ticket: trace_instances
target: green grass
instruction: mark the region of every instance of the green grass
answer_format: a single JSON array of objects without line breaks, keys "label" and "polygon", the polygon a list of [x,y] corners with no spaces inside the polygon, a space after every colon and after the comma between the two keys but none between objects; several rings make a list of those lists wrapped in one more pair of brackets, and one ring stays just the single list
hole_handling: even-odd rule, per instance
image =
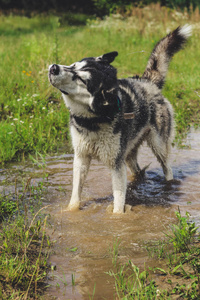
[{"label": "green grass", "polygon": [[14,201],[11,197],[3,195],[0,195],[0,221],[1,221],[5,218],[12,214],[17,210],[17,206],[16,201]]},{"label": "green grass", "polygon": [[199,125],[199,99],[200,95],[199,76],[199,69],[196,58],[200,56],[199,33],[198,26],[199,16],[187,15],[177,17],[174,11],[156,6],[148,8],[133,10],[130,16],[113,16],[107,17],[103,20],[96,20],[88,21],[88,26],[69,26],[64,17],[52,16],[37,16],[30,18],[15,16],[0,16],[0,33],[1,37],[0,54],[1,63],[0,68],[0,158],[0,163],[20,158],[29,153],[56,151],[67,142],[69,137],[68,130],[69,113],[62,100],[61,94],[49,84],[47,75],[49,64],[56,63],[69,65],[73,62],[88,56],[97,56],[115,49],[120,53],[113,65],[118,68],[118,78],[125,77],[143,73],[149,56],[157,41],[166,34],[166,30],[176,28],[179,24],[194,23],[196,28],[192,37],[185,50],[177,54],[171,64],[163,93],[172,103],[176,113],[177,134],[175,139],[180,142],[191,125]]},{"label": "green grass", "polygon": [[[121,265],[117,260],[113,265],[113,269],[107,273],[114,278],[115,282],[116,292],[118,299],[130,299],[147,300],[162,299],[166,300],[173,299],[200,299],[200,238],[198,230],[199,228],[190,220],[190,216],[187,212],[184,217],[178,212],[176,212],[177,220],[177,224],[172,224],[169,229],[165,231],[165,238],[166,239],[150,243],[145,246],[151,258],[154,257],[156,260],[154,268],[146,267],[141,271],[137,266],[133,264],[131,260],[126,264]],[[114,258],[116,258],[116,254],[115,252]],[[116,248],[114,244],[113,249]]]},{"label": "green grass", "polygon": [[57,60],[57,43],[56,34],[54,27],[57,23],[57,18],[48,18],[46,21],[37,17],[32,19],[22,18],[20,23],[20,17],[9,17],[7,21],[7,32],[5,29],[5,17],[1,17],[0,24],[0,30],[2,34],[1,39],[0,55],[2,63],[0,67],[1,86],[0,97],[0,116],[1,120],[0,125],[0,162],[8,161],[25,153],[40,151],[44,153],[52,150],[56,150],[66,138],[68,130],[68,113],[62,101],[60,95],[54,93],[49,86],[47,75],[48,64]]},{"label": "green grass", "polygon": [[[0,199],[0,277],[0,299],[38,299],[45,289],[47,273],[49,269],[48,262],[47,264],[50,250],[50,242],[46,233],[47,217],[42,214],[43,207],[39,209],[44,192],[43,184],[42,182],[36,186],[32,185],[30,178],[26,183],[22,192],[18,192],[16,191],[7,195],[1,194]],[[39,203],[33,208],[32,203],[33,201]]]}]

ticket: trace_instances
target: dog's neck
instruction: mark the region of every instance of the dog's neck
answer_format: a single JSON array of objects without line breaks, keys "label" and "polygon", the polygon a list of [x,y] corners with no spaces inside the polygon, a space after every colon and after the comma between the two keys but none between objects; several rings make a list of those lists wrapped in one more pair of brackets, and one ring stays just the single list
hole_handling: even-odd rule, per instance
[{"label": "dog's neck", "polygon": [[[85,121],[82,121],[87,119],[92,122],[97,124],[98,123],[110,123],[118,113],[122,113],[122,106],[121,93],[119,92],[116,98],[116,108],[113,112],[112,115],[101,114],[92,109],[92,103],[94,98],[88,92],[88,95],[84,95],[85,99],[85,101],[83,101],[82,96],[80,101],[80,94],[79,97],[73,97],[67,94],[62,93],[65,104],[68,109],[69,109],[71,116],[76,117],[77,121],[81,124],[85,124]],[[123,118],[126,119],[133,119],[135,115],[134,114],[133,112],[123,112]]]},{"label": "dog's neck", "polygon": [[93,117],[98,116],[103,116],[112,117],[121,111],[121,108],[122,104],[120,94],[115,96],[115,105],[111,104],[110,104],[103,99],[95,98],[97,97],[92,95],[88,92],[87,92],[83,94],[71,95],[66,93],[62,93],[63,98],[66,106],[70,111],[73,115],[81,116],[90,118]]},{"label": "dog's neck", "polygon": [[[77,97],[73,97],[70,95],[62,94],[64,101],[64,102],[66,106],[69,110],[71,115],[81,116],[87,118],[95,117],[96,115],[94,112],[90,111],[89,112],[90,103],[92,102],[92,98],[90,94],[88,93],[90,95],[88,95],[81,97],[82,96]],[[83,97],[86,100],[84,101],[83,102]]]}]

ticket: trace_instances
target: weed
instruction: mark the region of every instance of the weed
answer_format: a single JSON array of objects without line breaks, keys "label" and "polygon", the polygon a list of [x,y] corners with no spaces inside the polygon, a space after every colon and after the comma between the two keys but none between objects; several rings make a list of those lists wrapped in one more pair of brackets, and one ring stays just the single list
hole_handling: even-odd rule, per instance
[{"label": "weed", "polygon": [[94,299],[96,287],[96,282],[93,289],[93,293],[91,297],[89,294],[89,299],[92,300]]},{"label": "weed", "polygon": [[114,277],[115,281],[116,292],[119,299],[145,299],[147,300],[152,299],[156,299],[156,298],[158,294],[157,288],[154,280],[149,280],[149,273],[145,270],[141,272],[140,271],[138,267],[136,266],[129,260],[130,261],[126,264],[122,266],[117,269],[117,272],[111,271],[107,273],[111,276]]},{"label": "weed", "polygon": [[79,249],[76,247],[72,247],[74,248],[67,248],[66,250],[70,252],[75,252]]},{"label": "weed", "polygon": [[[67,286],[68,285],[66,275],[65,276],[63,269],[62,271],[62,277],[58,276],[59,275],[54,275],[54,277],[55,277],[62,282],[64,286]],[[73,283],[73,279],[75,280],[75,278],[73,278],[73,277],[72,275],[72,281]],[[60,288],[60,283],[59,286]]]},{"label": "weed", "polygon": [[[45,284],[47,273],[49,267],[47,262],[50,250],[51,243],[46,233],[47,216],[41,215],[42,211],[45,207],[40,208],[36,213],[30,213],[27,198],[30,200],[31,196],[28,190],[34,189],[30,185],[31,179],[28,179],[21,193],[14,193],[17,195],[17,199],[10,194],[6,196],[1,195],[2,203],[6,201],[12,205],[8,205],[9,209],[7,208],[8,213],[5,214],[5,209],[1,207],[0,213],[1,212],[3,221],[0,225],[0,288],[2,299],[26,299],[37,298],[41,291],[45,288]],[[39,193],[39,198],[41,194]]]},{"label": "weed", "polygon": [[119,246],[121,242],[117,237],[113,244],[112,248],[109,249],[110,254],[111,252],[112,258],[112,263],[115,267],[116,266],[119,253],[118,254]]},{"label": "weed", "polygon": [[55,33],[54,44],[54,50],[53,54],[55,63],[59,64],[58,47],[59,49],[58,41],[58,37],[57,33]]},{"label": "weed", "polygon": [[16,201],[15,201],[7,195],[8,196],[4,195],[0,195],[0,221],[1,221],[6,218],[10,215],[14,214],[17,210],[17,205]]},{"label": "weed", "polygon": [[[180,211],[176,212],[177,220],[177,224],[172,224],[165,234],[165,239],[161,241],[155,242],[148,246],[147,245],[147,250],[151,257],[159,258],[159,263],[161,266],[145,269],[142,271],[130,261],[126,264],[121,266],[118,264],[115,265],[116,271],[112,270],[107,273],[111,276],[114,277],[117,296],[120,299],[146,299],[150,300],[159,299],[178,299],[200,299],[200,240],[197,227],[194,222],[191,222],[189,213],[182,217]],[[158,276],[163,276],[161,283],[158,279]],[[167,289],[163,290],[163,285],[164,283]],[[157,277],[155,278],[156,273]]]},{"label": "weed", "polygon": [[178,225],[174,224],[170,226],[171,232],[172,233],[165,233],[169,240],[169,243],[172,243],[174,248],[176,252],[183,252],[187,251],[192,244],[193,241],[197,232],[198,227],[195,226],[195,223],[190,222],[189,217],[190,217],[189,213],[186,213],[186,216],[182,217],[180,211],[175,213],[178,220]]},{"label": "weed", "polygon": [[40,153],[37,151],[36,152],[34,157],[30,154],[29,153],[29,157],[34,164],[39,168],[41,168],[45,169],[46,167],[46,165],[45,156]]},{"label": "weed", "polygon": [[167,246],[166,241],[161,240],[155,241],[151,244],[149,243],[143,247],[147,250],[149,257],[153,257],[152,258],[156,256],[159,259],[161,259],[165,257],[165,253],[166,247]]},{"label": "weed", "polygon": [[4,296],[9,295],[11,290],[16,293],[23,295],[23,299],[27,299],[28,296],[36,295],[44,284],[47,273],[47,266],[48,252],[45,250],[48,243],[46,242],[47,238],[45,234],[46,217],[43,222],[39,221],[35,222],[32,221],[28,229],[24,224],[25,222],[23,217],[19,217],[8,225],[3,225],[0,237],[1,252],[0,263],[1,283],[0,283]]},{"label": "weed", "polygon": [[75,274],[70,275],[72,276],[72,286],[75,286]]}]

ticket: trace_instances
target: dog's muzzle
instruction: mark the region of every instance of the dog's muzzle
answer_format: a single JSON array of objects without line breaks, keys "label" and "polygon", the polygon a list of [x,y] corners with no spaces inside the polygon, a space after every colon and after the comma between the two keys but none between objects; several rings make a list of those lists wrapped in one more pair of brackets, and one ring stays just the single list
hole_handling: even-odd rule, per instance
[{"label": "dog's muzzle", "polygon": [[50,74],[54,75],[58,75],[60,71],[60,69],[58,65],[54,64],[50,67],[49,73],[50,71]]}]

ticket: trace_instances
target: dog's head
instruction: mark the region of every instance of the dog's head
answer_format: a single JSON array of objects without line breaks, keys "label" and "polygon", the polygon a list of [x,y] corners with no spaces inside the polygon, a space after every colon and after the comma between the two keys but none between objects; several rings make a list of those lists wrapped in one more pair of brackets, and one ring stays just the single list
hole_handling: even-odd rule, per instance
[{"label": "dog's head", "polygon": [[117,105],[117,97],[118,89],[117,78],[117,72],[115,68],[111,65],[110,65],[118,54],[117,52],[111,52],[98,57],[93,57],[85,58],[80,61],[68,66],[54,64],[49,67],[49,79],[51,84],[62,92],[63,94],[68,96],[71,100],[80,104],[86,105],[96,113],[99,114],[108,112],[114,109],[114,106]]}]

